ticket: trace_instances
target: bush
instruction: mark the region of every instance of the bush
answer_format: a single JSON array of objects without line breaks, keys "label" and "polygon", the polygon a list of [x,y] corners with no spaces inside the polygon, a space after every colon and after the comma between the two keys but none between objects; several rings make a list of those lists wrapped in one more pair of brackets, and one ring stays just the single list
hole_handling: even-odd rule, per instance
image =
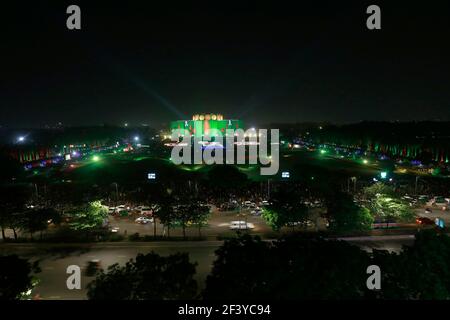
[{"label": "bush", "polygon": [[102,239],[104,241],[108,241],[115,242],[122,241],[126,238],[122,235],[118,234],[115,234],[113,233],[109,235]]},{"label": "bush", "polygon": [[129,241],[139,241],[141,238],[139,234],[140,233],[134,233],[132,234],[128,237]]}]

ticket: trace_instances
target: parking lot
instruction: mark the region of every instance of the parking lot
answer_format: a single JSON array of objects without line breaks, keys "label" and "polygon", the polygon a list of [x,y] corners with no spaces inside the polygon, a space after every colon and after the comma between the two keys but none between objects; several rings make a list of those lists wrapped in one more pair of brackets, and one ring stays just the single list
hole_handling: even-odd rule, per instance
[{"label": "parking lot", "polygon": [[[225,236],[234,234],[236,231],[231,230],[230,226],[232,221],[246,221],[252,228],[248,231],[254,234],[266,234],[272,231],[261,216],[252,215],[250,209],[245,209],[233,211],[220,211],[213,206],[206,226],[202,227],[200,231],[202,236],[209,237]],[[136,212],[127,217],[113,216],[109,216],[110,228],[118,228],[118,234],[127,235],[138,233],[141,235],[154,235],[154,223],[139,224],[134,220],[140,216]],[[195,237],[199,235],[199,231],[197,226],[188,226],[186,229],[186,235],[189,237]],[[156,235],[167,235],[167,229],[157,221],[156,230]],[[170,236],[182,236],[182,227],[170,227]]]}]

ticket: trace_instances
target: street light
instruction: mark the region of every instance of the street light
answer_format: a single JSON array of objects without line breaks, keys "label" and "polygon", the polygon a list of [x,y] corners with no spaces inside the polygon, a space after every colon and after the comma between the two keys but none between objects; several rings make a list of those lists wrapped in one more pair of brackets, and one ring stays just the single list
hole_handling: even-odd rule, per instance
[{"label": "street light", "polygon": [[118,200],[119,196],[118,189],[118,184],[119,183],[115,182],[113,184],[115,187],[116,194],[116,198],[115,207],[117,207]]},{"label": "street light", "polygon": [[18,142],[23,142],[25,139],[25,137],[23,136],[19,136],[17,139]]},{"label": "street light", "polygon": [[93,161],[98,162],[100,160],[99,156],[95,155],[94,157],[93,155]]},{"label": "street light", "polygon": [[135,141],[139,141],[139,137],[137,136],[135,136],[134,139]]},{"label": "street light", "polygon": [[415,195],[417,195],[417,191],[418,185],[419,176],[416,176],[415,179]]},{"label": "street light", "polygon": [[[354,189],[354,193],[356,193],[356,187],[357,177],[353,176],[354,177],[351,177],[349,181],[352,181],[353,183],[354,188],[352,189]],[[348,191],[350,188],[349,183],[348,185]]]}]

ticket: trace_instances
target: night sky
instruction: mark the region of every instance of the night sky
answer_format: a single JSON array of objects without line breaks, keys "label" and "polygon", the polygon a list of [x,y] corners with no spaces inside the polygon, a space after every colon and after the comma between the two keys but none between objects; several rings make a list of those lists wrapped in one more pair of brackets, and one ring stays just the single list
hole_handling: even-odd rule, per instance
[{"label": "night sky", "polygon": [[[433,119],[450,120],[450,8],[445,1],[412,2],[408,1],[371,2],[363,1],[312,1],[308,4],[276,1],[267,2],[197,1],[105,1],[32,1],[11,5],[2,4],[0,21],[1,39],[0,125],[13,127],[53,125],[58,122],[68,125],[120,124],[124,123],[158,125],[171,120],[187,118],[197,112],[221,112],[228,118],[241,118],[248,123],[322,121],[342,123],[364,120],[418,120]],[[69,31],[66,27],[66,7],[71,4],[79,4],[82,12],[82,31]],[[382,11],[382,30],[371,31],[366,28],[366,7],[371,4],[379,4]]]}]

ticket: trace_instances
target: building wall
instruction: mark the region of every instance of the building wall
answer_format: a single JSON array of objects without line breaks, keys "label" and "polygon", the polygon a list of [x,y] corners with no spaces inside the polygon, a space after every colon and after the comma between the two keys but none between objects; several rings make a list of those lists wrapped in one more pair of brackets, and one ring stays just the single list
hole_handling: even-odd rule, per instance
[{"label": "building wall", "polygon": [[210,129],[215,129],[219,130],[224,134],[227,129],[244,129],[242,120],[225,119],[223,120],[180,120],[171,122],[170,127],[171,130],[180,129],[185,129],[197,137],[200,137],[206,133]]}]

